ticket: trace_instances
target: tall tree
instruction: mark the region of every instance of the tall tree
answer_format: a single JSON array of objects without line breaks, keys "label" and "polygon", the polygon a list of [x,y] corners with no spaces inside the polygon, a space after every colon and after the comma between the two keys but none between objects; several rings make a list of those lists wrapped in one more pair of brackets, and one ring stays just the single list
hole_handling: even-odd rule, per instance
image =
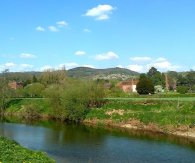
[{"label": "tall tree", "polygon": [[0,79],[0,112],[2,113],[4,110],[6,106],[6,104],[9,98],[9,93],[10,93],[9,89],[10,90],[8,86],[8,81],[6,79],[6,75],[9,70],[7,69],[3,71],[1,76]]},{"label": "tall tree", "polygon": [[195,71],[190,71],[187,75],[186,77],[189,88],[190,91],[192,91],[192,88],[195,84]]},{"label": "tall tree", "polygon": [[154,86],[159,85],[160,85],[164,87],[165,85],[165,75],[157,70],[155,67],[151,67],[147,74],[147,75],[152,81],[153,85],[156,85]]},{"label": "tall tree", "polygon": [[146,76],[147,75],[142,74],[141,76],[140,74],[140,78],[138,83],[136,89],[139,94],[150,94],[148,93],[153,94],[154,92],[154,86],[151,79]]}]

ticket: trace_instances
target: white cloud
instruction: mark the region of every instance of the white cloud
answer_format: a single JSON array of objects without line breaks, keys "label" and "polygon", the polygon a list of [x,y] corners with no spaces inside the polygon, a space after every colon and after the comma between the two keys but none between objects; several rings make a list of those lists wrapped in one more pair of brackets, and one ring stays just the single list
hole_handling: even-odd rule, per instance
[{"label": "white cloud", "polygon": [[58,32],[59,30],[57,27],[53,26],[49,26],[48,29],[52,32]]},{"label": "white cloud", "polygon": [[43,26],[39,26],[35,28],[37,30],[35,31],[44,32],[45,30],[45,28],[41,27]]},{"label": "white cloud", "polygon": [[96,68],[93,66],[93,65],[82,65],[82,67]]},{"label": "white cloud", "polygon": [[33,68],[35,66],[28,64],[21,64],[20,66],[23,68]]},{"label": "white cloud", "polygon": [[134,65],[128,65],[127,68],[133,71],[140,72],[146,71],[145,70],[143,65],[132,64]]},{"label": "white cloud", "polygon": [[71,63],[65,63],[65,66],[67,70],[70,69],[77,67],[79,67],[79,64],[78,64],[74,62],[69,62]]},{"label": "white cloud", "polygon": [[75,55],[80,56],[82,56],[86,54],[86,52],[84,51],[79,50],[75,52]]},{"label": "white cloud", "polygon": [[110,18],[109,15],[111,15],[113,10],[115,10],[113,9],[115,8],[110,5],[104,4],[106,5],[98,5],[98,6],[88,10],[85,14],[85,16],[95,17],[96,20],[106,20]]},{"label": "white cloud", "polygon": [[95,60],[99,61],[104,60],[108,60],[117,59],[120,57],[118,55],[111,51],[103,54],[99,54],[95,56]]},{"label": "white cloud", "polygon": [[52,66],[48,65],[46,65],[42,67],[39,69],[42,71],[53,69]]},{"label": "white cloud", "polygon": [[85,32],[88,33],[92,32],[91,31],[91,30],[86,28],[82,30]]},{"label": "white cloud", "polygon": [[12,62],[7,62],[9,63],[5,63],[3,66],[6,68],[9,68],[17,66],[16,65],[16,64]]},{"label": "white cloud", "polygon": [[57,27],[61,27],[60,28],[68,26],[68,23],[67,22],[63,20],[64,21],[59,21],[55,23],[59,26]]},{"label": "white cloud", "polygon": [[21,53],[20,56],[20,58],[31,59],[32,58],[36,58],[36,56],[32,54],[28,53]]},{"label": "white cloud", "polygon": [[24,64],[26,63],[22,64],[16,64],[12,62],[9,62],[5,63],[1,65],[0,66],[0,71],[7,69],[9,69],[10,72],[16,72],[27,71],[31,70],[34,66],[29,64]]},{"label": "white cloud", "polygon": [[120,65],[115,66],[118,68],[124,68],[124,66]]},{"label": "white cloud", "polygon": [[152,59],[149,57],[131,57],[130,60],[133,61],[142,61],[140,62],[150,61]]},{"label": "white cloud", "polygon": [[162,62],[167,61],[167,59],[162,57],[157,58],[155,61],[158,62]]},{"label": "white cloud", "polygon": [[152,67],[154,67],[160,70],[161,71],[165,71],[170,70],[175,71],[181,67],[177,65],[174,65],[170,62],[168,60],[164,60],[160,61],[156,60],[156,62],[152,63],[146,65],[147,70],[148,69]]},{"label": "white cloud", "polygon": [[[151,67],[155,67],[156,68],[160,71],[164,72],[165,71],[171,70],[176,71],[182,68],[181,67],[181,66],[176,65],[167,60],[166,58],[162,57],[154,58],[148,57],[144,56],[146,57],[131,57],[130,60],[134,62],[134,64],[128,66],[128,68],[139,72],[144,72],[148,71]],[[135,63],[136,63],[139,62],[139,65]]]},{"label": "white cloud", "polygon": [[11,70],[14,69],[17,65],[15,63],[11,62],[6,62],[8,63],[5,63],[1,65],[0,66],[0,72],[5,70],[8,69],[9,71],[13,71]]}]

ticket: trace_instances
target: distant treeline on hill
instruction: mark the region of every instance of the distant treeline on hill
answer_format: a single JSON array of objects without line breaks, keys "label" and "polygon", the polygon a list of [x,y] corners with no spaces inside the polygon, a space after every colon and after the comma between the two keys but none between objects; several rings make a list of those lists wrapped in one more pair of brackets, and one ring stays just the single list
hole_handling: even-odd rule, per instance
[{"label": "distant treeline on hill", "polygon": [[[134,76],[139,76],[139,73],[134,71],[128,70],[130,69],[120,68],[116,68],[98,69],[86,67],[78,67],[76,68],[70,69],[66,71],[68,77],[79,78],[87,78],[91,79],[96,78],[94,79],[100,78],[104,78],[110,75],[110,78],[123,79],[125,79]],[[33,71],[34,72],[10,72],[6,73],[6,75],[9,74],[7,77],[11,79],[9,80],[14,80],[18,81],[20,80],[24,81],[25,80],[31,76],[36,75],[34,76],[38,76],[42,73],[41,72],[37,72]],[[0,76],[4,75],[1,72]]]}]

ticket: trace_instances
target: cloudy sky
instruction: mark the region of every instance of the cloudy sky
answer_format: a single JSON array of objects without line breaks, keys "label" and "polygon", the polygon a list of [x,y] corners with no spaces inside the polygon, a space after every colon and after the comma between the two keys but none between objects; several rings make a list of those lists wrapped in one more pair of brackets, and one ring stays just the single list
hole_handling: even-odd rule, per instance
[{"label": "cloudy sky", "polygon": [[162,71],[172,70],[183,71],[195,69],[195,0],[0,0],[0,71],[8,67],[12,71],[30,71],[34,70],[38,71],[50,68],[59,68],[65,65],[66,69],[68,69],[80,66],[85,66],[97,68],[122,67],[141,72],[146,72],[152,65]]}]

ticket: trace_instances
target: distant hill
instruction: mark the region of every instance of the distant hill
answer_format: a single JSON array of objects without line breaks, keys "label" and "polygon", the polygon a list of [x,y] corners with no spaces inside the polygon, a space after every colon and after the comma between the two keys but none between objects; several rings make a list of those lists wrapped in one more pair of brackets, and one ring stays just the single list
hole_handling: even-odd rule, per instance
[{"label": "distant hill", "polygon": [[128,69],[122,68],[113,68],[101,69],[97,69],[86,67],[76,67],[78,68],[74,68],[67,71],[67,73],[69,77],[80,78],[89,78],[110,79],[124,79],[129,78],[133,76],[138,76],[139,74],[138,72],[132,71]]},{"label": "distant hill", "polygon": [[[76,68],[75,68],[67,70],[67,75],[70,77],[76,78],[99,79],[113,79],[126,80],[126,79],[139,76],[139,73],[132,71],[128,69],[122,68],[113,68],[101,69],[97,69],[86,67],[78,67]],[[4,76],[5,77],[9,80],[21,81],[32,80],[34,74],[37,78],[38,77],[43,73],[38,71],[36,72],[9,72],[5,74],[0,73],[0,77]]]}]

